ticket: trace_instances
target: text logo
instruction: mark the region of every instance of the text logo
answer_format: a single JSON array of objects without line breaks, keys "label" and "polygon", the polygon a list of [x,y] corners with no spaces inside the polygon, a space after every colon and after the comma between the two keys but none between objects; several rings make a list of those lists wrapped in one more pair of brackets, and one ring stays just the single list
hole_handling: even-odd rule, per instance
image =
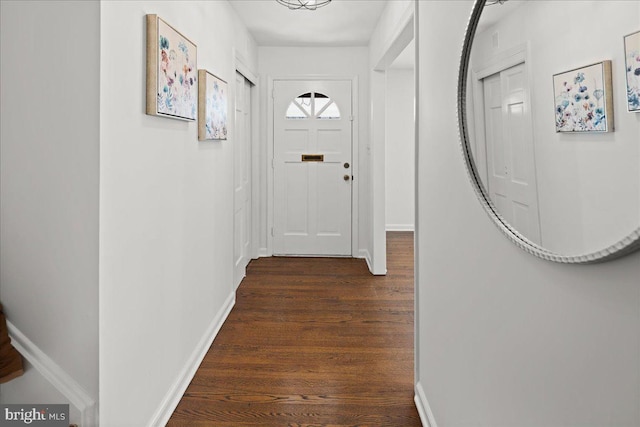
[{"label": "text logo", "polygon": [[0,406],[0,427],[26,426],[45,427],[69,427],[69,404],[40,404],[32,405],[10,404],[4,404]]}]

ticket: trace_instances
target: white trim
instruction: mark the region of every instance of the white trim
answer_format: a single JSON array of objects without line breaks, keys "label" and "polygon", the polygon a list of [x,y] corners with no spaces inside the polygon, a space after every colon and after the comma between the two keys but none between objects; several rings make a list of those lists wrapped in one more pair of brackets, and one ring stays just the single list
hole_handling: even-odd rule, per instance
[{"label": "white trim", "polygon": [[[250,111],[251,122],[250,126],[251,130],[249,145],[251,152],[251,164],[249,165],[251,173],[251,237],[249,258],[254,259],[260,256],[258,245],[260,208],[259,207],[259,169],[259,137],[259,116],[260,112],[259,77],[248,65],[243,55],[236,48],[232,48],[235,64],[235,70],[251,83],[250,93],[251,113]],[[235,97],[237,100],[237,93]]]},{"label": "white trim", "polygon": [[528,43],[523,43],[503,51],[491,57],[484,63],[473,70],[474,79],[480,80],[511,67],[527,62],[528,52]]},{"label": "white trim", "polygon": [[273,104],[274,81],[313,81],[317,80],[332,81],[351,81],[351,114],[353,118],[352,125],[352,174],[354,178],[354,185],[352,185],[352,207],[351,212],[352,216],[351,257],[361,257],[358,251],[359,243],[359,180],[365,179],[360,173],[359,153],[360,149],[360,139],[359,130],[360,126],[359,107],[360,101],[358,76],[310,74],[306,75],[274,76],[267,75],[267,156],[266,160],[267,184],[267,252],[266,256],[273,256],[273,237],[270,231],[274,226],[274,171],[273,167],[274,149],[274,121]]},{"label": "white trim", "polygon": [[415,50],[414,93],[415,97],[414,102],[414,142],[415,146],[414,175],[414,221],[415,225],[414,236],[414,384],[418,384],[420,377],[420,342],[421,344],[420,331],[421,320],[420,311],[420,244],[420,234],[421,230],[420,219],[420,171],[420,147],[419,140],[420,132],[419,119],[421,110],[420,109],[419,95],[420,91],[420,60],[419,51],[420,45],[419,28],[419,2],[415,1],[415,7],[414,32]]},{"label": "white trim", "polygon": [[94,398],[78,383],[52,359],[48,356],[14,325],[7,320],[7,326],[13,345],[20,354],[57,390],[69,400],[70,404],[77,408],[81,415],[80,424],[83,427],[93,427],[98,426],[98,415],[97,404]]},{"label": "white trim", "polygon": [[258,78],[257,74],[253,72],[250,67],[246,65],[246,61],[241,53],[233,47],[233,54],[235,61],[235,70],[244,76],[252,85],[257,86],[258,84]]},{"label": "white trim", "polygon": [[235,304],[235,292],[232,292],[229,296],[194,350],[173,384],[168,391],[148,425],[150,427],[166,425],[175,410],[188,386],[195,375],[197,370],[221,328]]},{"label": "white trim", "polygon": [[268,252],[267,248],[259,248],[258,253],[258,258],[264,257],[268,257],[270,256]]},{"label": "white trim", "polygon": [[414,39],[414,26],[415,13],[414,6],[410,4],[396,24],[396,29],[394,33],[388,40],[387,46],[382,51],[382,55],[374,67],[374,71],[386,71],[393,62],[410,42]]},{"label": "white trim", "polygon": [[415,392],[414,401],[421,420],[422,425],[425,427],[437,427],[437,425],[431,409],[425,395],[424,390],[420,382],[418,382],[415,387]]},{"label": "white trim", "polygon": [[386,162],[386,118],[387,90],[386,71],[373,71],[370,75],[370,88],[371,115],[370,130],[371,139],[370,156],[370,169],[371,197],[370,204],[371,210],[370,215],[371,225],[369,229],[371,233],[369,247],[372,257],[373,275],[382,275],[386,274],[387,251],[386,246]]},{"label": "white trim", "polygon": [[260,196],[261,192],[260,171],[260,155],[261,151],[260,144],[260,104],[261,106],[260,87],[257,85],[253,85],[250,90],[251,102],[251,166],[251,173],[252,187],[251,204],[252,208],[251,212],[252,218],[251,243],[251,257],[256,259],[259,255],[260,227]]},{"label": "white trim", "polygon": [[267,223],[266,234],[267,252],[266,256],[273,256],[273,241],[274,213],[274,165],[273,161],[274,157],[274,128],[273,119],[274,115],[273,104],[274,78],[267,76],[267,85],[266,102],[267,106],[266,125],[267,130],[266,135],[267,139],[266,143],[267,149],[266,163],[267,179],[267,193],[266,197],[267,207]]},{"label": "white trim", "polygon": [[[244,268],[245,273],[240,277],[239,278],[235,278],[234,282],[234,291],[237,290],[237,289],[246,276],[246,266],[249,264],[247,263]],[[250,258],[249,259],[250,261]]]},{"label": "white trim", "polygon": [[387,224],[386,227],[386,231],[415,231],[415,227],[414,224]]},{"label": "white trim", "polygon": [[372,262],[370,254],[368,250],[366,249],[360,249],[359,252],[358,258],[362,258],[366,261],[369,271],[373,274]]}]

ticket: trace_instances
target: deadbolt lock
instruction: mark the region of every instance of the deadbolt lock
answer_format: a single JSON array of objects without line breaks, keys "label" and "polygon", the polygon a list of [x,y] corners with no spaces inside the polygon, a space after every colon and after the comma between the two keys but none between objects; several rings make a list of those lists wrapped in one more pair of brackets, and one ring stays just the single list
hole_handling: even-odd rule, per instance
[{"label": "deadbolt lock", "polygon": [[344,168],[347,169],[350,167],[350,164],[347,162],[344,163]]}]

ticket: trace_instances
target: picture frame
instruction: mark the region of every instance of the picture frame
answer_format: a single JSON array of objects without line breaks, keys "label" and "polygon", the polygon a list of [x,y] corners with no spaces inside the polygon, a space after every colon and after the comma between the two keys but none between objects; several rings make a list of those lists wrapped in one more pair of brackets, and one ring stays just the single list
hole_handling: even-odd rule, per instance
[{"label": "picture frame", "polygon": [[640,112],[640,31],[626,35],[623,39],[624,44],[625,66],[625,75],[627,94],[627,108],[629,112]]},{"label": "picture frame", "polygon": [[157,15],[149,13],[146,17],[147,32],[146,61],[146,114],[190,121],[195,121],[197,117],[197,46]]},{"label": "picture frame", "polygon": [[612,132],[614,128],[612,76],[610,59],[559,73],[553,76],[553,84],[555,111],[555,124],[557,133],[595,133]]},{"label": "picture frame", "polygon": [[227,136],[228,124],[227,120],[228,114],[228,89],[227,82],[207,71],[202,69],[198,71],[199,86],[198,95],[198,138],[200,141],[211,140],[227,140]]}]

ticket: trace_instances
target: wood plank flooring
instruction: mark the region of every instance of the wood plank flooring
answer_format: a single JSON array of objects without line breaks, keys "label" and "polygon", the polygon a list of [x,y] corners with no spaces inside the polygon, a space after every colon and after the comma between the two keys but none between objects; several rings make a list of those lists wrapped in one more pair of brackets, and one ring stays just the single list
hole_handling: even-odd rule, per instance
[{"label": "wood plank flooring", "polygon": [[328,427],[348,426],[403,427],[421,426],[413,400],[413,232],[394,232],[388,234],[388,276],[375,277],[369,274],[365,261],[354,259],[300,258],[264,258],[250,262],[246,277],[238,289],[236,304],[219,333],[169,422],[168,426],[218,426],[241,427],[253,426]]}]

